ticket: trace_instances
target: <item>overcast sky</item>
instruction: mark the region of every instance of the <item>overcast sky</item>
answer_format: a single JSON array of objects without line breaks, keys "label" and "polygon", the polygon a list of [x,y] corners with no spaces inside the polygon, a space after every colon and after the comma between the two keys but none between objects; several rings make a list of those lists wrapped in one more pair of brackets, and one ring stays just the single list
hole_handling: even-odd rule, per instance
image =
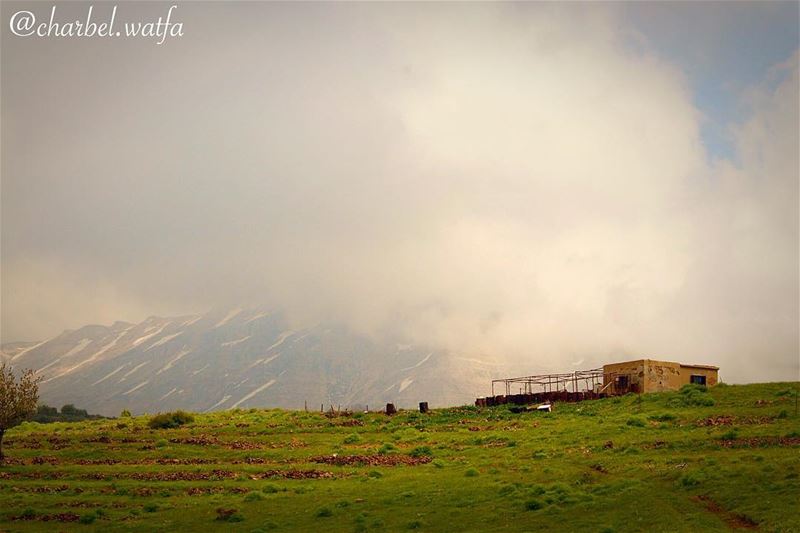
[{"label": "overcast sky", "polygon": [[[9,18],[22,8],[48,19],[50,3],[2,3],[2,341],[40,340],[86,324],[197,312],[213,307],[258,304],[285,311],[297,322],[339,320],[368,335],[401,334],[413,341],[538,368],[638,356],[719,364],[727,381],[798,378],[800,363],[798,323],[798,3],[541,4],[197,3],[179,5],[172,18],[183,23],[184,36],[158,45],[151,39],[18,38],[9,32]],[[118,4],[118,23],[165,16],[170,3]],[[88,4],[57,4],[65,19],[85,14]],[[94,7],[99,20],[111,4]]]}]

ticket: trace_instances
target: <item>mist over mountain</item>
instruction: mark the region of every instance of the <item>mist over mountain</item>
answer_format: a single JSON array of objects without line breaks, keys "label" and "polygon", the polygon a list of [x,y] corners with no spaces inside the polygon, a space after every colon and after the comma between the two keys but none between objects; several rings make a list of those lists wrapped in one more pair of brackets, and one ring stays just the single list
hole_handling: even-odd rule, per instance
[{"label": "mist over mountain", "polygon": [[321,324],[301,329],[292,329],[283,315],[258,308],[235,308],[198,315],[166,318],[151,317],[138,324],[117,322],[109,326],[88,325],[41,342],[3,344],[2,357],[16,368],[32,368],[42,375],[41,401],[50,405],[74,404],[105,415],[115,415],[125,408],[135,413],[163,411],[177,408],[206,411],[257,406],[318,409],[322,406],[379,408],[388,401],[406,407],[426,400],[432,405],[454,405],[472,402],[477,394],[485,391],[500,369],[491,364],[439,350],[397,342],[381,342],[357,334],[340,325]]},{"label": "mist over mountain", "polygon": [[[398,371],[434,353],[415,373],[441,361],[440,377],[456,384],[429,387],[433,393],[467,397],[444,354],[512,365],[524,372],[561,371],[637,357],[716,364],[728,383],[777,380],[800,375],[800,174],[800,61],[796,3],[669,5],[645,3],[515,3],[249,2],[233,9],[190,3],[176,10],[188,33],[162,46],[120,39],[24,39],[3,32],[2,191],[0,198],[0,342],[45,340],[58,331],[123,320],[138,324],[82,329],[21,355],[14,363],[36,360],[45,372],[70,371],[42,385],[44,394],[62,398],[84,395],[121,405],[147,398],[169,402],[203,396],[199,407],[230,406],[260,386],[265,388],[240,405],[256,402],[375,401],[392,385],[414,395],[422,379]],[[129,343],[159,330],[162,318],[240,306],[257,308],[265,302],[286,321],[241,323],[246,311],[216,329],[220,316],[180,327],[177,319],[134,347]],[[126,6],[124,16],[143,21],[164,14],[158,2]],[[192,351],[174,362],[202,381],[181,387],[175,368],[156,372],[185,348]],[[299,330],[279,346],[281,356],[245,372],[287,329]],[[83,3],[58,5],[64,19],[86,15]],[[307,351],[314,336],[336,348]],[[130,359],[130,364],[105,381],[92,384]],[[397,344],[413,344],[413,354],[397,349]],[[9,19],[14,9],[10,1],[1,6]],[[99,18],[114,6],[95,6]]]}]

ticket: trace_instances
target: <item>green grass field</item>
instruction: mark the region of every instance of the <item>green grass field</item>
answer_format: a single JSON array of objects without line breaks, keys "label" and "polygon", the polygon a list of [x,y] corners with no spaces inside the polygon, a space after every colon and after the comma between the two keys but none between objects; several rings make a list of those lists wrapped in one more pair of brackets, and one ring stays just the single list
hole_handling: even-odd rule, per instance
[{"label": "green grass field", "polygon": [[795,413],[797,383],[771,383],[635,396],[557,405],[552,413],[513,413],[506,407],[480,409],[469,407],[435,410],[425,415],[405,410],[392,417],[374,413],[329,418],[317,412],[253,409],[196,415],[194,422],[175,429],[149,430],[146,417],[49,424],[26,423],[6,433],[6,463],[0,470],[0,531],[309,531],[340,532],[420,530],[433,532],[578,530],[591,532],[723,531],[740,528],[768,531],[800,532],[800,420]]}]

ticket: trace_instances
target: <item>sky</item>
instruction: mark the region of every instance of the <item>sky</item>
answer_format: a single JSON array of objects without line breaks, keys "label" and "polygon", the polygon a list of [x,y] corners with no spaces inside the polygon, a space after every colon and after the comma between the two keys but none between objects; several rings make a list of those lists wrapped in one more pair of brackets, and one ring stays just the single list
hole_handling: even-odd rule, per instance
[{"label": "sky", "polygon": [[[22,38],[8,31],[11,15],[24,8],[45,18],[49,3],[2,3],[0,242],[2,341],[40,340],[83,325],[191,313],[224,306],[268,305],[299,323],[339,321],[368,336],[388,335],[538,371],[640,357],[718,364],[726,381],[800,378],[798,207],[798,3],[725,3],[202,3],[180,4],[173,17],[183,23],[184,35],[158,44],[152,39]],[[170,3],[119,3],[118,21],[147,20],[165,15]],[[65,19],[85,13],[88,3],[57,4]]]}]

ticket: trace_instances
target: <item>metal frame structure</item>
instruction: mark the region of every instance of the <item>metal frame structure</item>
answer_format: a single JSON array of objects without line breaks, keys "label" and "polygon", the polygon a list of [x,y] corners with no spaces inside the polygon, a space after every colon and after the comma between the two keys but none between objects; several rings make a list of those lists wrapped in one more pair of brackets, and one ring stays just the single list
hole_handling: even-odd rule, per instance
[{"label": "metal frame structure", "polygon": [[[517,394],[549,393],[563,391],[579,393],[579,384],[586,384],[585,391],[595,391],[597,385],[603,386],[604,376],[602,367],[596,369],[576,371],[570,373],[548,374],[536,375],[512,378],[498,379],[492,381],[492,397],[496,396],[495,391],[495,385],[502,385],[506,396]],[[519,391],[511,390],[514,385],[519,385]]]}]

